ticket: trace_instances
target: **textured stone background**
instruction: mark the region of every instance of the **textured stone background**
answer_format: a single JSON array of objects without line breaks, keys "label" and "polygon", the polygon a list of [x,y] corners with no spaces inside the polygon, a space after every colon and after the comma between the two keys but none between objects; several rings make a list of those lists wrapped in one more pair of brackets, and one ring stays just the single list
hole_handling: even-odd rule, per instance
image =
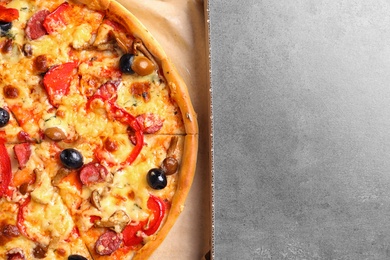
[{"label": "textured stone background", "polygon": [[390,259],[390,0],[242,0],[238,1],[210,0],[214,129],[215,161],[215,259],[349,259]]}]

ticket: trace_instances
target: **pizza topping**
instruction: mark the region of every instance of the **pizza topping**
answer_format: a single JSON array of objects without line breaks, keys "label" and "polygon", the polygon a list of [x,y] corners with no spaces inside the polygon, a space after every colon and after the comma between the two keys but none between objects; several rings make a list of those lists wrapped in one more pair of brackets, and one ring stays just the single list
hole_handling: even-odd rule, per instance
[{"label": "pizza topping", "polygon": [[126,74],[131,74],[136,73],[141,76],[145,76],[151,74],[156,68],[154,64],[151,60],[144,56],[138,55],[136,56],[132,54],[128,53],[125,54],[121,56],[119,63],[119,67],[122,72]]},{"label": "pizza topping", "polygon": [[145,102],[148,102],[150,99],[150,86],[151,86],[150,82],[135,82],[133,83],[132,83],[130,88],[131,94],[132,94],[138,97],[142,97]]},{"label": "pizza topping", "polygon": [[165,173],[161,169],[157,168],[152,168],[154,169],[149,170],[147,174],[147,181],[150,187],[154,189],[159,190],[165,188],[167,185],[167,179]]},{"label": "pizza topping", "polygon": [[13,99],[17,98],[19,95],[19,90],[18,88],[13,86],[14,85],[6,85],[3,90],[4,95],[6,98]]},{"label": "pizza topping", "polygon": [[10,115],[8,111],[3,108],[0,108],[0,127],[3,127],[8,124],[10,117]]},{"label": "pizza topping", "polygon": [[6,39],[5,41],[0,43],[2,53],[10,53],[13,49],[14,44],[12,39]]},{"label": "pizza topping", "polygon": [[71,7],[69,3],[65,2],[60,5],[52,12],[46,16],[43,22],[43,26],[46,30],[48,34],[52,34],[56,32],[62,27],[66,25],[67,23],[65,15],[66,12],[71,9]]},{"label": "pizza topping", "polygon": [[143,239],[141,235],[143,223],[141,222],[137,223],[131,223],[125,227],[125,228],[122,233],[123,235],[123,240],[125,245],[128,246],[135,246],[141,243],[142,243]]},{"label": "pizza topping", "polygon": [[165,205],[163,201],[159,198],[150,194],[147,204],[148,209],[151,210],[151,218],[135,223],[132,222],[126,226],[122,233],[123,237],[124,244],[127,246],[135,246],[143,242],[143,235],[149,236],[153,234],[158,230],[165,215]]},{"label": "pizza topping", "polygon": [[112,152],[116,151],[118,148],[118,143],[114,140],[109,139],[111,138],[107,138],[104,143],[104,147],[107,151]]},{"label": "pizza topping", "polygon": [[74,69],[78,66],[77,62],[70,62],[52,67],[45,75],[43,79],[43,84],[47,93],[49,97],[49,101],[54,107],[58,107],[59,101],[63,96],[68,94],[72,77],[74,73]]},{"label": "pizza topping", "polygon": [[164,171],[165,175],[170,175],[175,174],[178,168],[178,161],[173,157],[168,157],[164,159],[161,166],[161,169]]},{"label": "pizza topping", "polygon": [[117,234],[116,232],[112,231],[107,231],[99,237],[95,245],[95,250],[97,254],[102,255],[109,255],[116,251],[118,249],[122,242],[122,238],[121,234]]},{"label": "pizza topping", "polygon": [[163,124],[163,120],[156,115],[157,114],[149,113],[149,112],[140,115],[136,117],[136,120],[139,124],[140,125],[143,132],[144,133],[149,134],[153,134],[157,132],[162,128]]},{"label": "pizza topping", "polygon": [[45,19],[50,13],[51,12],[46,9],[44,9],[37,12],[31,17],[27,23],[25,30],[25,32],[27,36],[30,40],[34,40],[39,38],[47,34],[46,30],[43,25],[43,23]]},{"label": "pizza topping", "polygon": [[109,228],[113,230],[118,233],[122,232],[125,227],[129,223],[130,219],[126,213],[122,210],[117,210],[107,219],[109,220],[98,220],[94,222],[94,225],[98,227],[104,227]]},{"label": "pizza topping", "polygon": [[18,228],[14,225],[8,224],[6,224],[2,229],[0,233],[1,234],[7,237],[16,237],[20,235]]},{"label": "pizza topping", "polygon": [[62,167],[61,167],[57,172],[53,179],[52,178],[52,183],[54,186],[58,186],[61,181],[67,176],[71,173],[72,170]]},{"label": "pizza topping", "polygon": [[45,129],[44,134],[50,139],[54,141],[60,141],[66,139],[66,134],[61,128],[57,127],[52,127]]},{"label": "pizza topping", "polygon": [[24,260],[26,259],[23,251],[21,248],[12,248],[14,249],[10,249],[6,254],[7,257],[6,260]]},{"label": "pizza topping", "polygon": [[1,36],[5,36],[8,31],[12,28],[12,22],[8,22],[0,21],[0,34]]},{"label": "pizza topping", "polygon": [[148,221],[147,225],[144,228],[144,233],[149,236],[153,234],[158,230],[165,215],[165,205],[163,201],[159,198],[155,196],[151,195],[150,196],[147,203],[148,208],[152,211],[152,219]]},{"label": "pizza topping", "polygon": [[19,164],[19,169],[21,169],[25,168],[26,164],[29,159],[31,155],[31,151],[30,144],[28,143],[19,143],[21,144],[16,144],[13,148],[15,155],[16,158]]},{"label": "pizza topping", "polygon": [[149,59],[144,56],[141,56],[139,55],[134,57],[131,67],[131,69],[139,75],[141,76],[145,76],[151,74],[155,69],[155,65]]},{"label": "pizza topping", "polygon": [[72,148],[66,148],[68,149],[64,149],[60,154],[60,159],[64,166],[70,169],[77,169],[83,166],[83,157],[81,153],[77,150]]},{"label": "pizza topping", "polygon": [[37,71],[37,72],[42,73],[46,72],[48,69],[48,60],[46,55],[38,55],[34,60],[34,66]]},{"label": "pizza topping", "polygon": [[104,182],[108,174],[108,170],[102,165],[100,163],[92,162],[83,166],[81,170],[80,171],[80,179],[81,181],[84,185],[89,186],[100,182]]},{"label": "pizza topping", "polygon": [[35,258],[42,259],[46,257],[47,249],[47,247],[45,247],[39,244],[38,244],[34,247],[33,252],[33,254]]},{"label": "pizza topping", "polygon": [[22,48],[22,50],[25,56],[27,57],[31,57],[33,53],[32,49],[32,45],[29,43],[25,43]]},{"label": "pizza topping", "polygon": [[4,196],[5,195],[10,195],[10,191],[8,188],[11,182],[12,175],[11,166],[11,161],[4,143],[0,140],[0,198]]},{"label": "pizza topping", "polygon": [[100,194],[98,190],[95,190],[91,193],[90,202],[95,208],[100,209],[101,209],[100,198]]},{"label": "pizza topping", "polygon": [[5,22],[11,22],[19,18],[19,12],[17,9],[11,8],[7,8],[3,6],[0,5],[0,21]]},{"label": "pizza topping", "polygon": [[122,72],[126,74],[133,74],[134,72],[132,68],[133,61],[134,59],[134,55],[132,54],[127,53],[123,55],[122,56],[119,61],[119,67],[121,71]]},{"label": "pizza topping", "polygon": [[68,260],[86,260],[88,259],[80,255],[72,254],[74,255],[69,255],[68,258]]},{"label": "pizza topping", "polygon": [[34,169],[34,171],[36,175],[36,179],[34,187],[34,189],[31,193],[31,197],[34,201],[39,203],[42,204],[48,204],[52,201],[53,197],[53,188],[50,183],[50,178],[47,172],[42,170],[38,168]]}]

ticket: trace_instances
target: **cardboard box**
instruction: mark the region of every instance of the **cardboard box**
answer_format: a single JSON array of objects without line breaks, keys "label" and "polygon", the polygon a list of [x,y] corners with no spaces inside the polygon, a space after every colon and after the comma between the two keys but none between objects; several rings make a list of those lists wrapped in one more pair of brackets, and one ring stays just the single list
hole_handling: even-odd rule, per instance
[{"label": "cardboard box", "polygon": [[208,29],[208,2],[196,0],[185,1],[177,0],[153,1],[117,0],[124,6],[132,12],[146,27],[161,45],[176,67],[186,83],[198,118],[199,128],[199,146],[197,168],[192,187],[188,196],[184,210],[164,241],[150,259],[162,260],[166,259],[189,260],[210,259],[213,238],[212,225],[212,206],[213,202],[212,195],[212,133],[211,98],[209,60]]}]

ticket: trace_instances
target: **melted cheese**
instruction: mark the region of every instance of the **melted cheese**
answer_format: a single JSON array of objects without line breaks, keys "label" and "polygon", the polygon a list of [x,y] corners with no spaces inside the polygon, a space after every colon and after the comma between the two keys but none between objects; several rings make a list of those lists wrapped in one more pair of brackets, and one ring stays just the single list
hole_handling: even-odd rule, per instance
[{"label": "melted cheese", "polygon": [[[33,137],[40,141],[41,133],[48,128],[58,127],[66,133],[67,139],[62,142],[55,143],[45,138],[42,143],[33,144],[33,153],[26,167],[30,171],[41,168],[31,194],[31,201],[25,212],[25,224],[30,238],[50,248],[45,259],[56,259],[55,248],[62,248],[67,255],[83,250],[83,243],[77,239],[70,239],[76,222],[81,231],[86,231],[94,225],[90,220],[90,216],[99,216],[104,221],[117,211],[124,210],[132,223],[148,219],[153,214],[146,205],[151,193],[169,201],[175,192],[177,175],[168,176],[168,185],[165,189],[157,191],[149,187],[146,177],[150,169],[159,167],[166,156],[172,134],[184,134],[184,128],[179,108],[172,102],[167,84],[162,80],[156,71],[146,76],[126,75],[119,72],[118,63],[123,51],[110,45],[104,50],[98,50],[91,46],[104,15],[78,6],[74,7],[74,16],[67,25],[51,35],[45,35],[33,41],[27,41],[24,29],[29,19],[35,12],[44,8],[53,11],[63,0],[50,1],[38,0],[31,4],[30,0],[13,0],[8,6],[19,10],[20,18],[15,22],[10,32],[14,37],[14,45],[10,53],[0,53],[0,94],[7,85],[17,86],[20,90],[18,99],[0,98],[0,106],[17,107],[24,113],[13,115],[5,133],[16,136],[22,126]],[[154,113],[164,122],[163,127],[156,136],[145,136],[145,143],[139,156],[130,166],[121,166],[134,148],[126,131],[129,126],[113,119],[108,108],[100,101],[92,102],[90,111],[86,109],[88,98],[103,84],[109,81],[117,82],[117,97],[116,104],[135,117],[145,113]],[[71,147],[82,152],[85,164],[103,158],[102,163],[110,173],[106,181],[83,187],[81,192],[69,182],[61,182],[58,186],[60,191],[52,186],[51,181],[61,166],[57,156],[61,150]],[[41,82],[43,76],[34,69],[34,56],[46,55],[49,67],[71,61],[79,61],[77,72],[71,80],[69,91],[61,100],[60,105],[55,108],[49,103],[46,91]],[[32,258],[32,249],[35,243],[24,237],[8,243],[5,247],[0,247],[0,258],[5,258],[4,253],[11,248],[19,247],[28,248],[25,254],[28,259]],[[132,91],[133,85],[149,81],[148,99]],[[101,193],[99,210],[91,204],[90,197],[94,189]],[[118,149],[110,152],[104,149],[104,143],[107,138],[116,143]],[[21,50],[26,42],[31,45],[33,57],[26,57]],[[14,214],[18,206],[1,207],[4,200],[0,200],[0,209]],[[26,197],[15,191],[14,202],[22,200]],[[17,171],[17,162],[12,158],[13,173]],[[9,155],[13,153],[12,146],[8,146]],[[181,136],[179,144],[182,150],[183,140]],[[3,219],[5,214],[0,214]]]}]

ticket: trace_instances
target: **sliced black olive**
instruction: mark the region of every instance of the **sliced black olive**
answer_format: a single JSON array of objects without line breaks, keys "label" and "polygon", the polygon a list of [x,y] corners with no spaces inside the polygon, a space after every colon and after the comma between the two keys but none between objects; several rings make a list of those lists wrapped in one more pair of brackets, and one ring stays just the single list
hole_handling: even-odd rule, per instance
[{"label": "sliced black olive", "polygon": [[132,68],[131,67],[134,59],[134,55],[132,54],[124,54],[120,59],[119,63],[119,67],[121,71],[122,72],[126,74],[134,74],[134,72]]},{"label": "sliced black olive", "polygon": [[69,255],[68,258],[68,260],[86,260],[88,259],[80,255],[74,254],[73,254],[74,255]]},{"label": "sliced black olive", "polygon": [[1,36],[4,36],[6,32],[8,32],[12,27],[12,22],[10,22],[0,21],[0,28]]},{"label": "sliced black olive", "polygon": [[0,127],[4,127],[9,122],[10,116],[9,112],[6,110],[2,108],[0,108]]},{"label": "sliced black olive", "polygon": [[83,164],[83,157],[81,153],[75,149],[71,148],[69,148],[63,150],[60,155],[60,159],[64,166],[70,169],[76,169],[80,168]]},{"label": "sliced black olive", "polygon": [[165,188],[167,185],[167,179],[165,174],[162,170],[157,168],[150,169],[147,175],[147,181],[150,187],[154,189],[159,190]]}]

